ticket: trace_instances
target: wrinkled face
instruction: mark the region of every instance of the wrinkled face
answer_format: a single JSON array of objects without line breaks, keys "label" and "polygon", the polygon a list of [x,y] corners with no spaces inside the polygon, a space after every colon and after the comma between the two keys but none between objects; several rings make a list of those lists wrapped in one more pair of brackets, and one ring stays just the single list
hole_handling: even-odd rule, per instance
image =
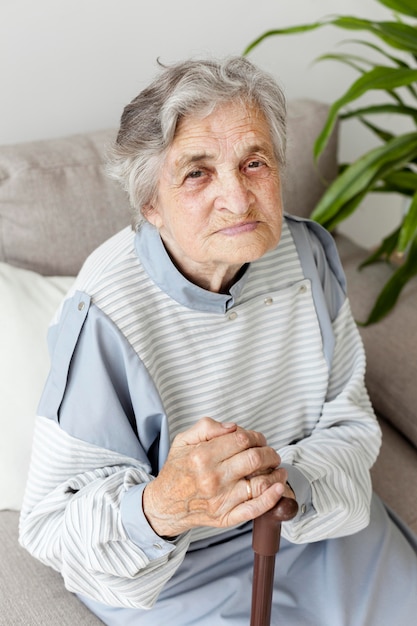
[{"label": "wrinkled face", "polygon": [[208,117],[186,117],[180,122],[173,142],[167,153],[154,200],[145,210],[145,217],[158,228],[162,239],[174,262],[187,278],[199,285],[214,291],[222,291],[229,285],[243,264],[255,260],[277,245],[281,234],[282,212],[280,178],[268,125],[263,115],[255,107],[234,103],[219,105]]}]

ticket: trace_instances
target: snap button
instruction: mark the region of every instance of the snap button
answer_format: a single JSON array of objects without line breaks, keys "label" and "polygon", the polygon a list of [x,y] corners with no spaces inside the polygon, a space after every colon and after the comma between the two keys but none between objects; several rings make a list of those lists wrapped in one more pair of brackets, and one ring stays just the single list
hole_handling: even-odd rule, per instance
[{"label": "snap button", "polygon": [[299,289],[299,293],[302,294],[306,293],[307,291],[307,286],[305,285],[301,285]]},{"label": "snap button", "polygon": [[86,302],[83,301],[79,302],[78,306],[78,310],[81,311],[85,308],[85,303]]},{"label": "snap button", "polygon": [[155,543],[154,542],[153,547],[156,549],[160,550],[162,549],[162,545],[159,543]]},{"label": "snap button", "polygon": [[264,304],[267,306],[269,306],[273,304],[273,298],[269,297],[264,299]]},{"label": "snap button", "polygon": [[304,515],[306,511],[306,505],[304,504],[302,504],[300,510],[301,510],[301,514]]},{"label": "snap button", "polygon": [[230,313],[228,317],[229,320],[232,321],[236,319],[238,315],[237,313],[233,311],[233,312]]}]

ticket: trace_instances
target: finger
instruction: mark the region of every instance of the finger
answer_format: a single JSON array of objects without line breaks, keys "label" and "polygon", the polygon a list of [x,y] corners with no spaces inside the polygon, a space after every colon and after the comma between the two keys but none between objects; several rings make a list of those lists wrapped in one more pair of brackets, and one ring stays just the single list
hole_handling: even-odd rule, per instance
[{"label": "finger", "polygon": [[221,462],[222,468],[222,472],[226,480],[236,481],[244,477],[254,477],[260,474],[266,474],[277,468],[281,464],[281,459],[276,450],[268,446],[259,446],[257,447],[251,447],[226,458]]},{"label": "finger", "polygon": [[[265,446],[266,440],[263,434],[256,431],[250,431],[242,428],[233,423],[221,423],[207,417],[200,420],[193,426],[189,429],[178,435],[174,440],[175,447],[206,443],[209,445],[199,451],[202,457],[206,457],[206,461],[212,466],[218,465],[226,459],[231,458],[245,450],[258,447]],[[258,466],[254,465],[252,470],[248,465],[240,476],[245,475],[245,470],[249,473],[256,470]],[[280,460],[277,460],[273,467],[279,464]]]},{"label": "finger", "polygon": [[200,443],[206,442],[229,433],[231,433],[237,429],[237,425],[234,423],[220,422],[208,417],[204,417],[199,420],[192,426],[175,437],[173,444],[173,446],[177,446],[196,445]]},{"label": "finger", "polygon": [[212,499],[212,513],[220,519],[232,513],[235,508],[247,502],[254,500],[258,500],[263,501],[263,494],[278,485],[277,492],[270,492],[268,498],[273,497],[276,499],[270,502],[267,498],[266,506],[274,506],[278,498],[282,496],[285,492],[288,473],[284,468],[278,468],[262,475],[250,478],[245,477],[239,479],[227,493],[219,494]]},{"label": "finger", "polygon": [[259,497],[272,486],[278,483],[282,484],[284,489],[283,494],[286,495],[286,482],[288,475],[287,471],[283,468],[279,468],[267,473],[249,478],[247,477],[239,482],[241,497],[241,502],[258,498]]},{"label": "finger", "polygon": [[286,483],[285,488],[284,496],[288,498],[292,498],[292,499],[296,500],[296,497],[294,492],[291,487],[288,483]]},{"label": "finger", "polygon": [[[255,449],[266,446],[266,440],[263,434],[256,431],[250,431],[237,427],[234,431],[227,433],[221,438],[212,439],[207,447],[206,452],[211,463],[215,466],[220,465],[224,462],[237,456],[241,453],[251,449]],[[230,475],[231,480],[235,480],[259,468],[259,464],[254,463],[252,467],[250,463],[246,463],[241,471]],[[272,463],[272,467],[276,467],[280,462],[278,459],[276,463]]]},{"label": "finger", "polygon": [[226,526],[240,524],[244,522],[252,520],[273,508],[284,494],[285,486],[282,482],[277,482],[272,485],[257,497],[250,500],[247,499],[239,504],[229,511],[224,521]]}]

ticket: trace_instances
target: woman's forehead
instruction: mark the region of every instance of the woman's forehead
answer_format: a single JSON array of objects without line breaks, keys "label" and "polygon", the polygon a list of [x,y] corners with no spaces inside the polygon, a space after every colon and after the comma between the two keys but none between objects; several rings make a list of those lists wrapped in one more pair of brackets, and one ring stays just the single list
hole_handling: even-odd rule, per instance
[{"label": "woman's forehead", "polygon": [[271,149],[272,145],[270,130],[265,117],[261,111],[253,106],[240,103],[228,103],[218,107],[208,115],[204,116],[191,115],[183,118],[178,126],[171,148],[177,161],[196,162],[205,158],[216,158],[219,148],[238,148],[242,150],[255,149]]}]

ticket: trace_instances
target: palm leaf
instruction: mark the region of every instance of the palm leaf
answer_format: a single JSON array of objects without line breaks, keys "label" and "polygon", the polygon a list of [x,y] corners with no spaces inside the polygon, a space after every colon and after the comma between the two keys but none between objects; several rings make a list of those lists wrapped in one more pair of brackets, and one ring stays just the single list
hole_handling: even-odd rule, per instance
[{"label": "palm leaf", "polygon": [[[410,65],[403,60],[398,57],[392,55],[382,48],[374,43],[362,40],[352,39],[354,40],[349,40],[343,43],[353,43],[363,45],[368,47],[376,51],[399,67],[407,68],[412,69]],[[410,92],[414,98],[417,98],[417,92],[413,85],[411,84],[406,87]]]},{"label": "palm leaf", "polygon": [[326,20],[317,22],[298,26],[290,27],[279,29],[274,29],[267,31],[260,36],[252,42],[247,46],[243,53],[244,56],[248,55],[254,48],[258,46],[261,42],[270,37],[280,35],[289,35],[294,34],[301,33],[314,30],[323,26],[327,24]]},{"label": "palm leaf", "polygon": [[407,249],[411,241],[417,238],[417,190],[412,199],[402,225],[399,237],[398,250],[400,253],[404,253]]},{"label": "palm leaf", "polygon": [[413,196],[417,189],[417,174],[408,168],[404,168],[404,169],[392,172],[384,176],[373,189],[378,192],[396,192],[408,196]]},{"label": "palm leaf", "polygon": [[344,43],[351,43],[365,46],[370,48],[374,50],[392,62],[400,67],[411,67],[403,60],[396,56],[394,56],[389,53],[383,48],[372,42],[359,39],[348,39],[350,40],[344,40],[343,44]]},{"label": "palm leaf", "polygon": [[314,62],[319,62],[327,60],[336,60],[347,65],[360,72],[360,73],[364,73],[366,70],[360,66],[357,62],[361,62],[369,66],[374,66],[375,64],[359,56],[351,54],[340,54],[334,53],[332,54],[324,54],[316,58]]},{"label": "palm leaf", "polygon": [[360,264],[359,269],[362,269],[367,266],[378,262],[385,261],[389,259],[396,249],[400,232],[400,228],[397,228],[395,231],[385,238],[383,240],[379,247],[368,257]]},{"label": "palm leaf", "polygon": [[365,30],[376,36],[383,41],[392,47],[410,52],[417,53],[417,47],[416,28],[410,25],[397,22],[379,21],[372,21],[349,16],[339,16],[329,22],[335,26],[349,30]]},{"label": "palm leaf", "polygon": [[296,34],[315,30],[324,26],[331,25],[347,30],[352,30],[367,31],[376,36],[392,47],[410,52],[417,53],[417,40],[415,27],[404,23],[383,21],[385,22],[372,21],[352,16],[334,16],[308,24],[268,30],[248,45],[242,54],[248,54],[263,41],[272,36]]},{"label": "palm leaf", "polygon": [[402,14],[414,17],[417,17],[417,8],[415,0],[379,0],[380,4],[382,4],[389,8],[394,10]]},{"label": "palm leaf", "polygon": [[339,119],[346,119],[354,117],[361,117],[365,115],[392,114],[403,115],[412,117],[415,122],[417,122],[417,109],[409,106],[396,104],[378,104],[360,108],[358,109],[353,109],[339,114]]},{"label": "palm leaf", "polygon": [[377,28],[372,32],[381,38],[386,43],[392,47],[409,52],[417,53],[417,31],[416,27],[407,24],[396,22],[379,22]]},{"label": "palm leaf", "polygon": [[[312,218],[318,221],[328,228],[331,229],[346,216],[346,205],[355,199],[360,194],[365,194],[372,189],[378,179],[392,171],[400,169],[412,158],[417,157],[417,133],[409,133],[394,138],[383,145],[373,149],[361,157],[341,173],[326,190],[312,214]],[[358,205],[354,203],[353,208]]]},{"label": "palm leaf", "polygon": [[[321,155],[338,119],[356,118],[381,139],[385,144],[368,152],[351,164],[339,166],[338,177],[330,184],[311,216],[330,230],[352,213],[369,192],[396,192],[412,198],[407,214],[402,221],[402,226],[384,240],[378,250],[367,259],[363,265],[389,258],[395,250],[407,251],[407,257],[403,265],[396,270],[381,292],[365,325],[378,321],[393,307],[405,283],[417,273],[417,171],[414,167],[417,162],[417,133],[404,133],[396,137],[367,119],[370,115],[393,114],[409,117],[413,122],[417,123],[417,110],[410,105],[405,96],[417,99],[417,71],[415,64],[417,57],[417,26],[400,19],[400,15],[417,17],[416,0],[377,0],[382,4],[396,12],[396,21],[381,21],[358,18],[353,16],[332,16],[313,23],[267,31],[248,46],[244,54],[248,53],[265,39],[272,36],[301,33],[315,30],[329,25],[346,30],[367,32],[378,39],[381,45],[359,39],[353,41],[374,50],[385,58],[386,66],[353,54],[326,54],[319,57],[318,61],[335,60],[351,67],[361,74],[340,98],[330,106],[325,124],[315,143],[314,150],[315,161]],[[352,103],[373,90],[383,91],[395,102],[349,107]],[[383,44],[407,53],[411,59],[411,63],[384,49]]]},{"label": "palm leaf", "polygon": [[325,125],[315,143],[314,150],[314,156],[317,159],[326,146],[333,129],[337,120],[340,109],[363,95],[370,90],[391,90],[411,83],[417,80],[417,70],[401,68],[394,68],[383,66],[378,66],[364,74],[355,81],[343,96],[337,100],[331,105]]},{"label": "palm leaf", "polygon": [[404,263],[391,276],[380,293],[366,321],[358,324],[365,326],[375,323],[387,315],[394,307],[402,290],[410,279],[417,275],[417,239],[413,239],[409,252]]},{"label": "palm leaf", "polygon": [[362,124],[368,128],[372,132],[380,139],[385,142],[389,141],[394,137],[393,133],[386,131],[383,129],[370,122],[363,117],[358,115],[358,118]]}]

